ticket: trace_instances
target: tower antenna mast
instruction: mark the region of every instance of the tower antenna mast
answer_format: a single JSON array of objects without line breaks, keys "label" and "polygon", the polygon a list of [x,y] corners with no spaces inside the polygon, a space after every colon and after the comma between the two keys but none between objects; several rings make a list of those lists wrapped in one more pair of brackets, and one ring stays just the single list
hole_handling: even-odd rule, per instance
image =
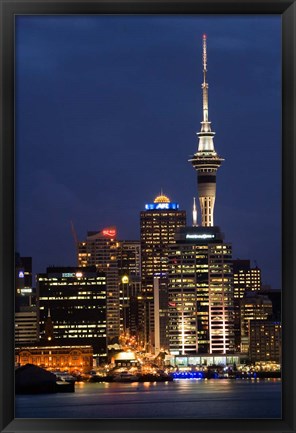
[{"label": "tower antenna mast", "polygon": [[204,124],[203,126],[206,131],[210,131],[210,127],[208,123],[207,125],[208,119],[208,83],[206,82],[207,62],[207,39],[206,34],[203,34],[203,52],[202,56],[203,66],[203,81],[202,85],[203,95],[203,120]]},{"label": "tower antenna mast", "polygon": [[203,66],[204,78],[204,82],[206,81],[205,79],[207,68],[207,47],[206,42],[207,38],[205,33],[203,36]]}]

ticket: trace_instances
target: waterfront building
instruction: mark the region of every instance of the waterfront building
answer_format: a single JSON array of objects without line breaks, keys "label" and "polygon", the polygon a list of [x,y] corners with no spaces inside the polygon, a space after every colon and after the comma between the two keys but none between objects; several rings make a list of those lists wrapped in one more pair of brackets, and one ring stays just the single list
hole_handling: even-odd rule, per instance
[{"label": "waterfront building", "polygon": [[28,364],[32,364],[44,368],[52,370],[62,370],[86,372],[90,371],[93,367],[93,350],[92,346],[80,346],[76,344],[69,346],[60,346],[54,345],[46,346],[35,346],[15,347],[15,359],[16,365],[21,366]]},{"label": "waterfront building", "polygon": [[134,352],[129,351],[127,352],[120,352],[114,355],[114,359],[111,360],[115,362],[114,363],[116,368],[123,368],[127,369],[135,367],[137,368],[140,365]]},{"label": "waterfront building", "polygon": [[250,321],[255,320],[265,320],[272,316],[272,303],[270,299],[265,295],[260,295],[252,292],[248,292],[245,296],[240,302],[241,328],[241,343],[240,350],[243,354],[249,352],[250,334]]},{"label": "waterfront building", "polygon": [[39,298],[40,324],[40,333],[41,341],[46,341],[48,345],[50,340],[46,336],[50,335],[47,327],[49,314],[53,324],[54,344],[59,346],[72,345],[91,345],[93,348],[93,355],[99,360],[106,357],[107,351],[107,340],[106,335],[107,331],[106,316],[106,275],[98,270],[94,267],[48,267],[46,273],[37,275]]},{"label": "waterfront building", "polygon": [[178,355],[174,355],[170,354],[165,356],[165,364],[174,366],[180,369],[187,369],[195,367],[202,367],[202,368],[210,366],[232,366],[246,363],[248,359],[248,354],[227,354],[229,355],[221,354],[200,354]]},{"label": "waterfront building", "polygon": [[250,346],[249,350],[250,360],[253,362],[261,362],[272,361],[277,363],[281,362],[282,343],[281,332],[281,322],[277,322],[266,320],[250,320]]},{"label": "waterfront building", "polygon": [[109,227],[99,231],[89,231],[87,234],[86,240],[78,243],[78,262],[80,267],[91,266],[95,266],[97,270],[106,274],[106,279],[107,289],[106,293],[107,311],[107,331],[108,341],[118,340],[120,333],[120,302],[118,266],[118,258],[117,256],[119,244],[116,239],[117,233],[115,227]]},{"label": "waterfront building", "polygon": [[232,254],[232,249],[230,243],[224,243],[222,234],[218,226],[213,227],[187,227],[179,229],[176,234],[176,244],[170,246],[169,251],[168,295],[169,299],[169,336],[170,352],[175,355],[179,355],[203,353],[219,353],[223,354],[232,353],[234,349],[233,318]]},{"label": "waterfront building", "polygon": [[171,244],[175,243],[175,232],[178,227],[184,227],[186,224],[186,212],[179,209],[179,204],[175,202],[171,202],[169,198],[161,193],[161,195],[157,196],[153,203],[149,203],[145,205],[145,210],[140,212],[141,261],[141,270],[142,292],[144,299],[144,315],[143,319],[144,329],[144,339],[147,351],[154,351],[155,342],[154,329],[154,276],[160,277],[159,284],[160,289],[163,293],[167,291],[168,253],[167,246]]}]

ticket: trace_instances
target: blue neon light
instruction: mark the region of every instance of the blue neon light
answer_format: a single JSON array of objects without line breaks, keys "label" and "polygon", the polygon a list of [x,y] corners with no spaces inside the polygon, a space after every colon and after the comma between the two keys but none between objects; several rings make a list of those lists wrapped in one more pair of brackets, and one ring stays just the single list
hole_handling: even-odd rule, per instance
[{"label": "blue neon light", "polygon": [[145,210],[175,210],[179,209],[179,204],[174,202],[172,203],[150,203],[145,205]]},{"label": "blue neon light", "polygon": [[201,379],[205,378],[205,373],[200,371],[189,371],[185,372],[174,372],[172,375],[174,379]]}]

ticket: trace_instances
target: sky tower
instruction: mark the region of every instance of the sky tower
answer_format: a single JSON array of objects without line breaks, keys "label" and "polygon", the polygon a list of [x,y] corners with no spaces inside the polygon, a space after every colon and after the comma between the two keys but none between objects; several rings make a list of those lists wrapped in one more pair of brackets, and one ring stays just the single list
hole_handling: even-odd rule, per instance
[{"label": "sky tower", "polygon": [[211,131],[211,123],[208,119],[208,83],[206,82],[207,62],[207,39],[205,33],[203,36],[203,53],[202,57],[203,67],[203,81],[202,85],[203,101],[203,119],[201,123],[201,130],[197,134],[199,139],[197,151],[189,161],[197,172],[198,189],[198,193],[201,211],[201,225],[209,227],[214,225],[214,209],[216,193],[216,173],[221,164],[224,160],[216,153],[213,140],[215,132]]}]

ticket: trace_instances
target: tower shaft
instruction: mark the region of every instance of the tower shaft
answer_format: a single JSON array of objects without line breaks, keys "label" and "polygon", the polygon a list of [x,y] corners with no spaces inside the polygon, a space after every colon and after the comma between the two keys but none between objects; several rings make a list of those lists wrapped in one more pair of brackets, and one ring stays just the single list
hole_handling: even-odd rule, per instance
[{"label": "tower shaft", "polygon": [[211,131],[211,123],[208,119],[208,84],[206,80],[207,64],[207,43],[206,35],[203,35],[203,55],[202,53],[203,69],[202,97],[203,103],[203,119],[201,123],[201,130],[197,133],[198,139],[198,150],[189,161],[190,161],[197,172],[198,189],[198,193],[201,212],[201,226],[214,226],[214,210],[216,195],[216,173],[221,164],[224,160],[216,153],[213,140],[215,132]]}]

